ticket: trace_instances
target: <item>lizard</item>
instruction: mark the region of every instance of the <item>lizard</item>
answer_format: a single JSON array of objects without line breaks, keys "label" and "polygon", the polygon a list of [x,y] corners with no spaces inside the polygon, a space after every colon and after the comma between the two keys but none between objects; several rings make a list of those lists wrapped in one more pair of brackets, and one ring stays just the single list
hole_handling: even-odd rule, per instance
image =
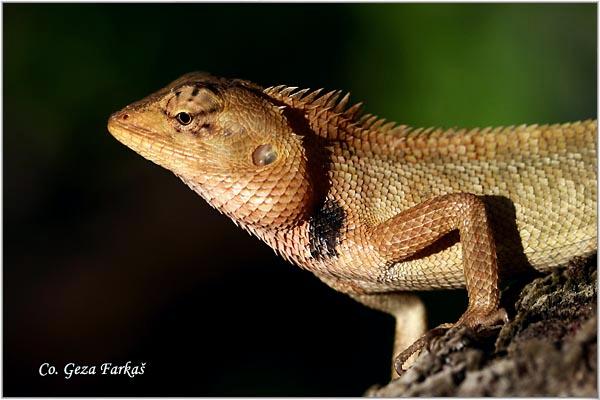
[{"label": "lizard", "polygon": [[[568,262],[573,257],[590,255],[596,251],[596,120],[547,125],[525,125],[478,129],[413,128],[363,113],[362,103],[350,104],[348,92],[302,89],[284,84],[265,88],[247,80],[222,78],[203,72],[187,73],[160,90],[109,116],[108,131],[119,141],[152,162],[171,171],[212,206],[275,250],[284,259],[309,271],[326,284],[367,306],[395,316],[394,368],[399,375],[415,359],[413,354],[429,342],[433,334],[459,325],[482,329],[507,322],[507,312],[500,306],[499,281],[529,269],[545,272]],[[414,291],[458,288],[467,289],[468,306],[460,318],[428,332],[425,306]]]}]

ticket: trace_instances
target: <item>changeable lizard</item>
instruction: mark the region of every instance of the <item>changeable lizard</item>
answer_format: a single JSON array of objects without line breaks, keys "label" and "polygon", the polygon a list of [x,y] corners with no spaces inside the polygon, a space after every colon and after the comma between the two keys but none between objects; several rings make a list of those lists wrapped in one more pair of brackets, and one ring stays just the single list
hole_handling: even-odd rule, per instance
[{"label": "changeable lizard", "polygon": [[395,353],[405,350],[396,360],[396,370],[400,371],[404,362],[428,340],[424,304],[410,291],[467,287],[469,307],[455,324],[443,324],[442,329],[460,324],[483,329],[506,319],[506,313],[499,306],[499,278],[532,267],[540,272],[566,263],[571,257],[588,255],[596,251],[596,121],[479,129],[415,129],[387,122],[369,114],[361,116],[360,103],[349,107],[349,95],[337,91],[324,93],[284,86],[264,88],[247,81],[215,77],[205,73],[188,73],[163,89],[111,115],[107,128],[118,140],[146,158],[172,171],[210,204],[262,240],[288,261],[313,272],[323,282],[368,306],[396,316]]}]

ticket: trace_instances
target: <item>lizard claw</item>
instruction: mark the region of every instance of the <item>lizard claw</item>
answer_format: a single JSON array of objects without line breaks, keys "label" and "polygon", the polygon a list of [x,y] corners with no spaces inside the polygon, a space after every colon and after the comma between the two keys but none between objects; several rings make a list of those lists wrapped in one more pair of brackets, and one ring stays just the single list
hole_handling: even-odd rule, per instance
[{"label": "lizard claw", "polygon": [[428,351],[432,351],[435,339],[446,333],[449,329],[460,326],[466,326],[473,329],[476,333],[484,335],[488,332],[494,330],[508,321],[508,316],[505,309],[501,308],[490,313],[479,312],[470,310],[467,310],[455,324],[445,323],[429,331],[397,356],[394,361],[394,368],[400,377],[406,371],[403,367],[404,363],[414,354],[426,347]]},{"label": "lizard claw", "polygon": [[452,324],[443,324],[433,329],[432,329],[426,333],[406,349],[396,356],[394,360],[394,368],[400,377],[406,371],[403,367],[404,363],[414,354],[425,347],[429,347],[433,339],[442,335],[449,329],[452,327]]}]

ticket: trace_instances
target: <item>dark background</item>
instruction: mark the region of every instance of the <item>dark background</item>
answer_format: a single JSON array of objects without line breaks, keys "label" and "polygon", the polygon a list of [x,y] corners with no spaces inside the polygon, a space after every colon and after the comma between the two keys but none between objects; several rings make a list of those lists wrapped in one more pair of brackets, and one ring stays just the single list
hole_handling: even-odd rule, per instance
[{"label": "dark background", "polygon": [[[368,111],[409,125],[476,126],[563,122],[596,116],[596,5],[527,4],[245,5],[4,4],[4,66],[3,183],[4,240],[3,301],[4,395],[360,395],[373,383],[384,383],[389,376],[393,326],[391,317],[372,311],[331,290],[313,276],[277,258],[271,250],[217,213],[170,173],[146,161],[114,140],[105,129],[108,115],[151,92],[193,69],[252,80],[266,86],[278,84],[351,90],[355,100],[365,100]],[[132,378],[120,376],[79,376],[65,381],[61,368],[68,362],[92,365],[146,361],[146,374]],[[426,294],[432,324],[456,320],[466,304],[464,291]],[[44,361],[57,366],[60,375],[40,378],[38,368]]]}]

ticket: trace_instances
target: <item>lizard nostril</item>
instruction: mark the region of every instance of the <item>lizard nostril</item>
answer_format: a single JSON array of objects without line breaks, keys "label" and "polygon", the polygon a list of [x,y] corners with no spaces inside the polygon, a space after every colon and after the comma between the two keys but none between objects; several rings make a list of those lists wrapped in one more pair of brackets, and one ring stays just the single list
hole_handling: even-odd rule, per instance
[{"label": "lizard nostril", "polygon": [[127,120],[129,118],[129,114],[123,114],[121,118],[124,120]]}]

